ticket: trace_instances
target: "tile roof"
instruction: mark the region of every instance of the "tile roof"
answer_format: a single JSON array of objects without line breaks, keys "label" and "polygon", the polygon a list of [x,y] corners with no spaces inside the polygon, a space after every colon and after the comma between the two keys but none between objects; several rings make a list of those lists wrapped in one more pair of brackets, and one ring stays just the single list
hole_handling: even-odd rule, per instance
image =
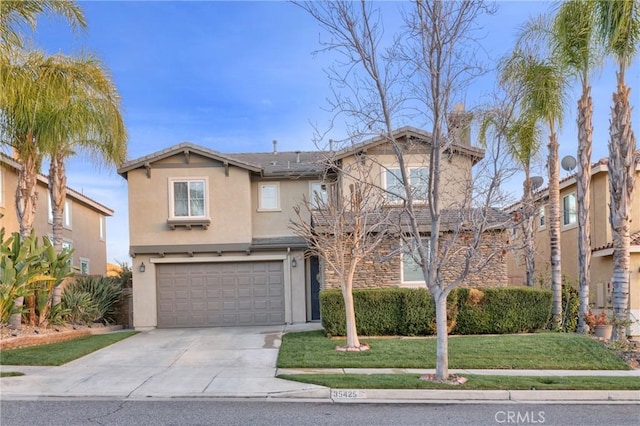
[{"label": "tile roof", "polygon": [[[470,230],[474,228],[474,223],[484,223],[486,230],[502,230],[512,226],[512,220],[510,215],[501,210],[493,208],[489,209],[484,212],[482,209],[477,208],[475,209],[448,209],[440,211],[440,229],[444,232],[449,232],[458,229],[462,225],[461,230]],[[396,227],[406,232],[409,227],[409,219],[407,211],[401,207],[385,207],[374,214],[369,213],[368,223],[374,224],[383,220],[392,226]],[[419,226],[423,228],[427,234],[432,223],[429,209],[425,208],[417,208],[414,212]],[[320,213],[313,215],[314,226],[321,230],[329,227],[329,222],[328,218]]]},{"label": "tile roof", "polygon": [[[639,246],[640,248],[640,231],[633,233],[630,236],[630,245],[633,246]],[[612,249],[614,248],[613,242],[610,242],[606,244],[592,249],[592,252],[595,252],[603,250]]]}]

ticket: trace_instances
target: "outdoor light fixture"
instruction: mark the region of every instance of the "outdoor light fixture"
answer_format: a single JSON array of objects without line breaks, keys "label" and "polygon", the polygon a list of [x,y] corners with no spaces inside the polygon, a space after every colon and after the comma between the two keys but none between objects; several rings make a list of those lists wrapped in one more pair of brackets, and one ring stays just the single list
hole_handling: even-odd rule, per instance
[{"label": "outdoor light fixture", "polygon": [[139,267],[139,272],[144,273],[146,269],[146,267],[144,263],[145,262],[142,262]]},{"label": "outdoor light fixture", "polygon": [[291,265],[291,266],[295,268],[296,266],[297,268],[297,262],[296,258],[292,258]]}]

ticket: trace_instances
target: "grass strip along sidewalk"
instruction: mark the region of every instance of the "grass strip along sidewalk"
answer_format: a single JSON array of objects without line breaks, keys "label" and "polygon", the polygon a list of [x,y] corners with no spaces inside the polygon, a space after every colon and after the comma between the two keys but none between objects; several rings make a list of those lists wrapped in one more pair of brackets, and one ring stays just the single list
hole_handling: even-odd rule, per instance
[{"label": "grass strip along sidewalk", "polygon": [[[562,333],[542,333],[514,335],[449,336],[449,369],[525,369],[576,370],[631,370],[629,366],[613,352],[600,343],[586,336]],[[290,333],[283,336],[278,361],[278,368],[413,368],[430,369],[435,368],[436,338],[361,338],[361,342],[367,342],[372,346],[369,351],[348,353],[335,351],[335,347],[344,344],[344,339],[330,339],[324,336],[322,331]],[[640,390],[640,380],[636,377],[581,376],[531,376],[465,375],[467,382],[463,384],[453,385],[421,380],[419,374],[292,374],[277,376],[284,379],[325,386],[337,389],[444,389],[479,390]]]},{"label": "grass strip along sidewalk", "polygon": [[18,365],[41,366],[59,366],[134,335],[136,331],[125,331],[81,337],[77,339],[61,342],[15,349],[6,350],[0,351],[0,365]]},{"label": "grass strip along sidewalk", "polygon": [[640,390],[640,379],[636,377],[571,376],[517,376],[463,375],[468,381],[463,384],[454,385],[421,380],[419,374],[294,374],[290,375],[278,375],[279,378],[324,386],[335,389],[443,389],[466,390]]},{"label": "grass strip along sidewalk", "polygon": [[[600,343],[586,336],[575,334],[549,332],[536,334],[495,335],[450,336],[448,344],[449,350],[449,369],[544,369],[567,370],[631,370],[629,366],[613,352]],[[344,339],[330,339],[324,336],[322,330],[312,332],[288,333],[283,336],[277,364],[279,368],[435,368],[436,352],[436,339],[431,337],[427,338],[360,338],[361,342],[368,342],[372,348],[364,352],[337,352],[334,347],[345,344]]]}]

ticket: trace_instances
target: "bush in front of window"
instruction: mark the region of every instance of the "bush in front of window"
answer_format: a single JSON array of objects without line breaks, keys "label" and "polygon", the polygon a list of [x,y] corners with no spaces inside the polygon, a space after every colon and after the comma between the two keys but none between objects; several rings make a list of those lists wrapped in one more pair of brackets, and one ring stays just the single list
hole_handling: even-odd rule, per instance
[{"label": "bush in front of window", "polygon": [[[448,321],[448,331],[453,334],[499,334],[535,331],[544,328],[551,314],[552,292],[547,290],[525,287],[500,287],[480,289],[457,288],[450,293],[447,301]],[[432,335],[436,332],[435,309],[433,299],[426,289],[388,288],[384,289],[361,289],[353,291],[356,320],[358,334],[369,336],[416,335]],[[345,334],[344,307],[340,290],[322,290],[320,294],[320,302],[322,325],[328,335],[341,336]]]}]

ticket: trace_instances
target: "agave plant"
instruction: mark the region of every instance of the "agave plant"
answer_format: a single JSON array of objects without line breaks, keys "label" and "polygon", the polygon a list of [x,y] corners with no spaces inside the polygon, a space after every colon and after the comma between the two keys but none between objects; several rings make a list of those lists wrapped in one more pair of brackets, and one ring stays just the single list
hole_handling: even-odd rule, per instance
[{"label": "agave plant", "polygon": [[[65,288],[63,293],[62,300],[64,307],[75,310],[73,317],[82,316],[79,312],[86,312],[91,314],[83,318],[82,322],[102,322],[106,323],[113,322],[116,314],[116,307],[122,295],[122,288],[117,281],[111,278],[98,276],[82,276]],[[91,303],[87,303],[83,295],[87,295]]]}]

